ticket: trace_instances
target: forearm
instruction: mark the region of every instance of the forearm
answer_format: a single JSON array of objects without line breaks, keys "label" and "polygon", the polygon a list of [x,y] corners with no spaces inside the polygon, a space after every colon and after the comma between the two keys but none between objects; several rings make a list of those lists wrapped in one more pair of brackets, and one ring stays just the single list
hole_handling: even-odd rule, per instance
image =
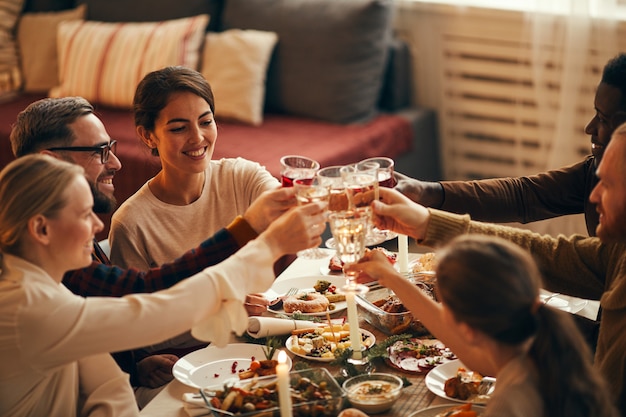
[{"label": "forearm", "polygon": [[566,237],[562,235],[556,238],[548,235],[541,235],[528,230],[492,224],[471,221],[468,215],[458,215],[431,209],[429,222],[425,237],[421,243],[427,246],[438,247],[447,243],[456,236],[466,233],[476,233],[500,237],[513,242],[530,251],[541,269],[547,286],[551,289],[572,295],[598,299],[605,289],[605,280],[618,266],[620,257],[621,245],[604,245],[598,239],[581,236]]}]

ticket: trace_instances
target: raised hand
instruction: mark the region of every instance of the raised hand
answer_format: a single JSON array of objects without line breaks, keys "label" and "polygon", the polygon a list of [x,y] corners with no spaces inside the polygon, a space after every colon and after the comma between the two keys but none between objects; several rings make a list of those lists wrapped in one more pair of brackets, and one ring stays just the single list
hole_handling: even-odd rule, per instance
[{"label": "raised hand", "polygon": [[274,220],[291,208],[297,205],[294,188],[276,188],[278,189],[265,191],[251,204],[244,214],[243,217],[254,230],[259,234],[265,230]]}]

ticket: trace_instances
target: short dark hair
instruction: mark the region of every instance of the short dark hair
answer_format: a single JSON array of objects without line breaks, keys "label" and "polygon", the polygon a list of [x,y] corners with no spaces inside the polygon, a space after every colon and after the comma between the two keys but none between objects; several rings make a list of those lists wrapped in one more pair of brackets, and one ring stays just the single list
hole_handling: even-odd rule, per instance
[{"label": "short dark hair", "polygon": [[608,61],[603,70],[601,82],[617,88],[621,91],[621,98],[620,107],[622,110],[626,110],[626,53],[621,53]]},{"label": "short dark hair", "polygon": [[64,97],[62,98],[45,98],[32,103],[19,113],[11,131],[10,138],[13,154],[18,157],[39,152],[52,147],[70,146],[76,138],[72,130],[69,126],[79,118],[94,113],[94,108],[88,101],[81,97]]}]

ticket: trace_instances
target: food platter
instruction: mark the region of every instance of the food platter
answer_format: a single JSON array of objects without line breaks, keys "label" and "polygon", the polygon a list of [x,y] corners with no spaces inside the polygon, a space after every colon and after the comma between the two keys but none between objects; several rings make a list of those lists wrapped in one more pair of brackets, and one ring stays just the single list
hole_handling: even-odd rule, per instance
[{"label": "food platter", "polygon": [[[239,381],[238,373],[249,368],[252,361],[265,359],[264,347],[258,344],[234,343],[221,348],[210,346],[190,353],[181,358],[174,364],[172,372],[174,377],[183,384],[196,388],[219,386]],[[287,357],[287,363],[290,369],[292,364],[291,358]]]},{"label": "food platter", "polygon": [[[408,417],[436,417],[440,415],[449,410],[454,406],[449,405],[438,405],[430,407],[411,413]],[[482,415],[485,410],[485,406],[476,405],[472,405],[472,411],[476,411],[478,417]]]},{"label": "food platter", "polygon": [[[302,292],[315,292],[314,285],[320,280],[324,280],[329,282],[339,288],[346,284],[344,276],[331,276],[317,275],[315,276],[295,277],[275,282],[270,289],[262,294],[266,299],[273,300],[284,295],[292,288],[298,288]],[[331,315],[345,310],[347,307],[346,301],[342,301],[334,303],[334,309],[328,311]],[[289,316],[292,314],[286,312],[281,308],[274,311],[268,307],[267,311],[274,314],[280,314]],[[327,312],[319,312],[317,313],[305,313],[309,316],[326,316]]]},{"label": "food platter", "polygon": [[484,398],[478,398],[474,400],[467,401],[447,396],[444,390],[445,381],[456,376],[458,368],[462,368],[469,369],[458,359],[456,359],[442,364],[431,370],[426,376],[424,381],[427,387],[431,392],[440,397],[455,402],[470,402],[478,404],[485,404],[486,402]]},{"label": "food platter", "polygon": [[[290,336],[287,340],[285,344],[287,349],[293,354],[302,358],[313,361],[320,362],[331,362],[336,359],[334,356],[326,357],[321,357],[311,356],[294,351],[293,347],[296,342],[296,336]],[[366,346],[368,348],[374,345],[376,340],[374,334],[364,329],[360,329],[361,334],[365,336],[363,346]]]},{"label": "food platter", "polygon": [[545,302],[546,299],[547,301],[546,305],[571,313],[576,313],[582,310],[588,304],[588,300],[578,298],[560,294],[552,296],[554,294],[541,288],[540,293],[540,299]]},{"label": "food platter", "polygon": [[388,365],[400,371],[415,374],[425,374],[438,365],[449,362],[456,359],[454,353],[447,348],[439,341],[435,339],[423,339],[413,338],[406,340],[400,340],[387,348],[388,354],[386,361]]}]

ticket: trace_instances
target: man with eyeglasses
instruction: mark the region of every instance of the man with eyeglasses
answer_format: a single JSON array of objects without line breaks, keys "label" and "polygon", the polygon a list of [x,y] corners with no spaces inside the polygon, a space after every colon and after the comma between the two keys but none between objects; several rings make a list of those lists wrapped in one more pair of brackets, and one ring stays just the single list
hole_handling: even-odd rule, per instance
[{"label": "man with eyeglasses", "polygon": [[[113,180],[115,175],[121,168],[121,163],[115,154],[116,142],[111,140],[101,120],[95,115],[92,105],[81,97],[47,98],[31,104],[19,114],[10,134],[12,150],[16,157],[41,152],[81,165],[84,169],[94,197],[94,212],[99,213],[111,213],[116,207]],[[121,296],[132,293],[151,292],[167,288],[182,280],[224,260],[264,230],[271,222],[297,203],[291,188],[280,188],[262,194],[243,215],[235,218],[231,224],[173,262],[144,272],[133,269],[122,269],[111,265],[110,261],[98,243],[94,241],[93,263],[87,268],[68,272],[62,282],[73,292],[82,296]],[[131,374],[131,385],[153,388],[160,386],[172,379],[171,368],[177,358],[167,355],[155,355],[147,357],[136,365],[131,352],[122,352],[114,356],[122,369]],[[254,304],[262,301],[251,295]]]}]

